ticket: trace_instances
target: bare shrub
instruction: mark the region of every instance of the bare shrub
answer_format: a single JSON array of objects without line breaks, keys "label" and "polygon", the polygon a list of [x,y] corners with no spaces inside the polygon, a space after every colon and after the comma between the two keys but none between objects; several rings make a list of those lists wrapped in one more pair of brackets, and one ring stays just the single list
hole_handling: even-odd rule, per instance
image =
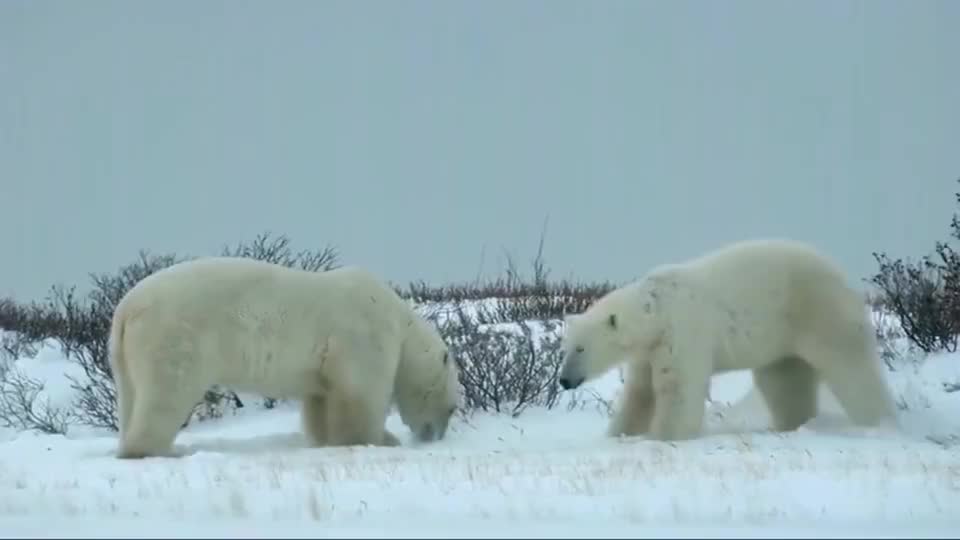
[{"label": "bare shrub", "polygon": [[464,406],[469,411],[506,412],[517,417],[527,408],[534,405],[551,408],[556,405],[560,391],[557,378],[562,361],[559,336],[555,333],[557,322],[545,321],[539,330],[529,321],[518,321],[508,326],[480,323],[465,310],[459,307],[439,328],[458,363],[460,379],[464,392]]},{"label": "bare shrub", "polygon": [[[882,253],[873,253],[880,270],[869,280],[879,288],[882,297],[882,303],[898,317],[904,334],[917,347],[927,353],[941,350],[956,351],[960,329],[960,257],[946,242],[938,242],[935,247],[935,255],[922,257],[918,262],[912,262],[890,258]],[[960,219],[955,213],[951,221],[951,238],[960,240]],[[960,204],[960,193],[956,193],[956,201]]]},{"label": "bare shrub", "polygon": [[20,430],[33,430],[49,434],[63,434],[74,420],[74,412],[70,409],[65,410],[52,407],[48,398],[39,399],[45,388],[43,383],[28,376],[17,366],[4,366],[0,371],[0,423],[5,427]]},{"label": "bare shrub", "polygon": [[610,282],[594,283],[573,282],[568,280],[552,280],[544,255],[546,223],[539,238],[536,254],[531,261],[531,274],[528,278],[520,272],[513,256],[506,252],[507,263],[502,276],[483,282],[478,281],[438,286],[432,286],[422,282],[415,282],[408,285],[406,289],[397,289],[398,294],[419,304],[443,304],[453,307],[469,302],[487,301],[491,307],[476,314],[478,322],[488,324],[536,320],[562,320],[566,314],[580,313],[601,296],[614,289],[616,285]]},{"label": "bare shrub", "polygon": [[876,309],[872,311],[872,322],[874,327],[879,356],[890,371],[897,371],[897,362],[902,362],[915,357],[912,355],[906,356],[902,355],[897,346],[901,338],[906,337],[899,326],[888,322],[891,318],[890,312],[885,309]]},{"label": "bare shrub", "polygon": [[453,310],[445,321],[438,326],[458,363],[466,413],[470,414],[479,411],[508,414],[517,417],[531,407],[541,407],[549,410],[565,404],[567,411],[592,407],[609,416],[613,409],[613,400],[603,397],[595,389],[585,388],[564,392],[558,384],[558,376],[563,363],[561,320],[537,320],[490,323],[481,322],[485,308],[479,307],[475,313],[462,306]]},{"label": "bare shrub", "polygon": [[15,332],[7,332],[0,330],[0,367],[6,362],[10,362],[22,357],[32,357],[37,354],[38,348],[36,343],[23,339],[21,335]]},{"label": "bare shrub", "polygon": [[250,243],[239,243],[232,248],[224,247],[222,251],[223,256],[247,258],[264,261],[292,268],[315,272],[324,272],[338,267],[339,252],[334,246],[328,246],[315,250],[309,250],[305,249],[298,252],[291,251],[289,238],[283,235],[274,237],[268,232],[257,236]]},{"label": "bare shrub", "polygon": [[221,418],[228,412],[232,412],[245,406],[236,393],[219,385],[214,385],[206,391],[203,398],[195,407],[192,412],[184,422],[183,427],[186,427],[193,420],[200,421]]},{"label": "bare shrub", "polygon": [[909,340],[924,352],[932,352],[940,350],[955,351],[957,346],[957,322],[959,313],[954,312],[957,306],[956,300],[948,295],[943,268],[930,257],[924,257],[920,262],[912,263],[900,259],[892,260],[881,254],[874,254],[880,268],[871,281],[881,289],[886,298],[885,303],[899,318],[902,330]]},{"label": "bare shrub", "polygon": [[62,321],[58,314],[50,312],[45,306],[37,304],[19,304],[11,299],[0,299],[0,355],[11,361],[24,356],[31,357],[37,355],[39,343],[45,339],[53,336],[61,325]]},{"label": "bare shrub", "polygon": [[[441,321],[439,328],[459,363],[465,408],[468,412],[483,411],[519,415],[531,406],[554,408],[560,401],[561,391],[557,379],[562,362],[560,325],[566,314],[583,312],[591,303],[617,286],[608,282],[592,284],[550,280],[550,272],[543,257],[545,230],[541,234],[536,255],[531,262],[532,273],[528,278],[520,273],[513,257],[507,254],[507,265],[503,276],[490,281],[432,287],[420,282],[397,292],[420,305],[420,310],[430,318]],[[611,404],[592,391],[566,393],[568,408],[597,403],[607,411]]]}]

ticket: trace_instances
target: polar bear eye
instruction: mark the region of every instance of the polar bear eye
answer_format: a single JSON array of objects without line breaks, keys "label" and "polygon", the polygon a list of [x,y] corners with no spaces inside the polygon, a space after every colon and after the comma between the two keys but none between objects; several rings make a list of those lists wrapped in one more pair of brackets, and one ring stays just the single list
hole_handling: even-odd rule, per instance
[{"label": "polar bear eye", "polygon": [[617,328],[618,323],[616,314],[610,314],[607,321],[608,326],[612,329],[616,330]]},{"label": "polar bear eye", "polygon": [[583,353],[585,349],[583,346],[576,346],[575,351],[578,353]]},{"label": "polar bear eye", "polygon": [[442,361],[445,366],[447,364],[449,359],[449,355],[448,351],[445,351],[443,355]]}]

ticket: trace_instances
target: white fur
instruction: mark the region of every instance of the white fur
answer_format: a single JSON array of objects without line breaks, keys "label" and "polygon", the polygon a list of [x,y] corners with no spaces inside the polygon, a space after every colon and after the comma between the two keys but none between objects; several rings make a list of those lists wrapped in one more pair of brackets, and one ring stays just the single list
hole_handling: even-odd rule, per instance
[{"label": "white fur", "polygon": [[245,258],[211,257],[177,264],[141,280],[120,300],[114,315],[110,341],[113,375],[116,383],[120,434],[119,458],[173,455],[172,445],[181,424],[213,383],[273,397],[303,399],[304,430],[313,445],[399,445],[398,439],[384,428],[391,404],[395,402],[403,420],[421,441],[443,437],[447,423],[460,398],[456,364],[435,328],[422,319],[390,287],[366,271],[356,268],[343,268],[320,273],[299,270]]},{"label": "white fur", "polygon": [[628,361],[623,399],[607,431],[611,436],[647,434],[654,439],[667,440],[694,438],[701,433],[711,375],[731,370],[752,369],[755,383],[771,410],[776,430],[794,430],[816,414],[817,381],[822,380],[836,396],[850,418],[858,425],[896,424],[895,409],[877,357],[875,336],[862,296],[849,286],[837,267],[808,245],[786,240],[755,240],[736,243],[683,263],[658,266],[641,279],[607,294],[582,314],[568,316],[564,339],[565,361],[560,376],[563,387],[572,388],[597,377],[624,361]]}]

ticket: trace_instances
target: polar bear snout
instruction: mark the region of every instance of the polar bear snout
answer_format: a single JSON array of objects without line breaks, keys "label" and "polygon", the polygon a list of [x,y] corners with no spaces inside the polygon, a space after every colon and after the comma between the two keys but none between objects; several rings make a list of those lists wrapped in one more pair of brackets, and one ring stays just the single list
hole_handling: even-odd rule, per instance
[{"label": "polar bear snout", "polygon": [[433,442],[436,438],[440,438],[432,423],[428,423],[422,428],[418,434],[418,438],[420,442]]},{"label": "polar bear snout", "polygon": [[417,434],[417,439],[421,442],[432,442],[442,440],[445,436],[449,421],[447,420],[436,423],[428,423],[421,428]]},{"label": "polar bear snout", "polygon": [[574,389],[578,387],[583,383],[585,379],[584,377],[575,378],[563,377],[563,376],[559,378],[559,383],[561,387],[565,390]]},{"label": "polar bear snout", "polygon": [[584,383],[586,376],[581,366],[582,362],[581,358],[578,353],[572,354],[568,354],[564,359],[563,366],[559,375],[558,380],[561,387],[565,390],[575,389]]},{"label": "polar bear snout", "polygon": [[452,406],[442,412],[424,418],[410,426],[415,438],[418,442],[425,443],[439,441],[445,438],[451,418],[457,410],[457,406]]}]

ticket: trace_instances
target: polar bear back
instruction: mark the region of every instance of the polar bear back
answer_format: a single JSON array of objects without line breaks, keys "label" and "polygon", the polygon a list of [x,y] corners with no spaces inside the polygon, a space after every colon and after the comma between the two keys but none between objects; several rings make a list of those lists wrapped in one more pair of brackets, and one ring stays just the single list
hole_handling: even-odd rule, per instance
[{"label": "polar bear back", "polygon": [[711,294],[729,301],[739,297],[754,303],[753,297],[773,295],[773,300],[780,299],[787,300],[785,293],[789,291],[804,295],[815,294],[827,287],[833,292],[842,291],[847,295],[857,293],[846,285],[846,277],[833,263],[806,244],[784,240],[755,240],[736,243],[679,264],[665,265],[654,270],[651,275],[672,275],[709,289]]},{"label": "polar bear back", "polygon": [[141,346],[171,349],[173,356],[200,358],[210,377],[239,390],[264,393],[279,397],[298,397],[312,390],[323,351],[333,337],[340,352],[353,353],[355,348],[397,353],[385,356],[347,354],[349,362],[368,362],[377,364],[340,370],[358,380],[337,381],[349,385],[362,385],[369,376],[391,376],[398,360],[399,348],[412,313],[392,289],[364,269],[348,267],[322,272],[311,272],[244,258],[210,257],[177,264],[148,276],[127,293],[116,310],[127,314],[127,334]]},{"label": "polar bear back", "polygon": [[710,323],[711,338],[717,346],[718,371],[752,368],[768,362],[770,358],[791,353],[805,336],[830,336],[833,326],[841,328],[857,327],[868,333],[865,304],[862,296],[847,283],[845,275],[829,260],[805,244],[786,240],[754,240],[736,243],[682,263],[661,266],[647,276],[675,316],[704,316]]}]

